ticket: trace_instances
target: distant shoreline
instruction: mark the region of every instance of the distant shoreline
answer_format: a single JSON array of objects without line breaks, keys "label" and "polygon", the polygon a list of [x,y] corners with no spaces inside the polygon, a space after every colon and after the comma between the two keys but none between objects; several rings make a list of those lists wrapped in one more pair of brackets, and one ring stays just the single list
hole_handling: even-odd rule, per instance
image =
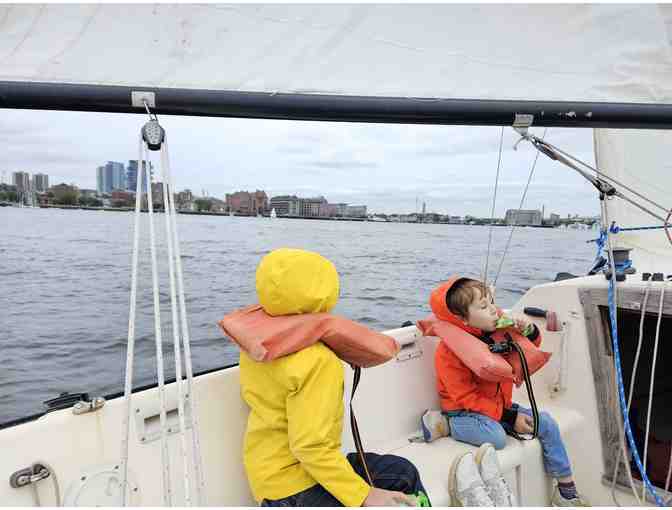
[{"label": "distant shoreline", "polygon": [[[435,224],[446,225],[481,226],[490,226],[488,223],[478,224],[438,222],[419,222],[370,220],[366,218],[324,217],[315,217],[280,215],[276,218],[289,219],[306,220],[341,221],[381,223]],[[54,205],[40,206],[41,209],[62,209],[96,211],[125,212],[133,212],[134,208],[95,207],[83,206]],[[259,216],[236,214],[232,214],[221,212],[197,211],[192,211],[178,210],[177,214],[228,217],[237,217],[254,218],[261,217],[267,219],[271,219],[269,214]],[[548,228],[557,228],[556,226],[548,225],[517,225],[517,227]],[[14,204],[5,202],[0,204],[0,207],[8,207],[21,208]],[[491,226],[501,227],[506,227],[511,225],[495,223]],[[152,211],[155,213],[163,213],[162,209]],[[142,209],[141,212],[148,213],[148,209]],[[30,209],[30,207],[24,207]]]}]

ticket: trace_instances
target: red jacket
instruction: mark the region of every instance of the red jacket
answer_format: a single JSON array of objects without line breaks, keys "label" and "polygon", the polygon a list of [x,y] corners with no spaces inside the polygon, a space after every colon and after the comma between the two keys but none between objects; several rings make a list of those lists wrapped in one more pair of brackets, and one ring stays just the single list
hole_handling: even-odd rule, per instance
[{"label": "red jacket", "polygon": [[[442,411],[452,411],[465,410],[482,414],[498,421],[502,419],[503,410],[511,407],[513,382],[491,382],[479,378],[446,346],[444,342],[440,342],[435,353],[435,368],[437,376],[437,388],[440,398]],[[446,295],[455,282],[462,277],[454,276],[435,289],[430,296],[430,305],[434,314],[438,319],[448,321],[474,336],[474,342],[482,341],[479,337],[483,336],[483,332],[479,329],[468,326],[448,309],[446,302]],[[538,347],[541,342],[541,332],[532,342]]]}]

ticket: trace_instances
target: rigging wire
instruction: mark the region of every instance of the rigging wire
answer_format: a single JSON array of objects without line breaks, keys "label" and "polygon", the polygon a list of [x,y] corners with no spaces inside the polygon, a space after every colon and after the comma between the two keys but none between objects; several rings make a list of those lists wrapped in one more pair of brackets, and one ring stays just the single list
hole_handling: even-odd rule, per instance
[{"label": "rigging wire", "polygon": [[490,219],[490,226],[488,238],[488,244],[486,254],[486,258],[482,278],[484,289],[488,289],[487,281],[488,273],[488,267],[491,248],[493,228],[494,228],[494,217],[500,171],[501,165],[503,144],[504,130],[504,126],[502,126],[500,136],[498,159],[492,205]]}]

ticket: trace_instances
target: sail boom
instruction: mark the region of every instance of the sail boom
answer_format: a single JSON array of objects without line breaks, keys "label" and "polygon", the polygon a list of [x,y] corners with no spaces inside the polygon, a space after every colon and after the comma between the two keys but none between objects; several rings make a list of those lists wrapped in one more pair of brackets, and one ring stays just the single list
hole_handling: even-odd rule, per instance
[{"label": "sail boom", "polygon": [[155,114],[170,115],[348,122],[456,125],[511,126],[516,114],[534,115],[533,126],[551,127],[641,129],[672,129],[672,104],[498,100],[354,96],[336,95],[253,92],[76,84],[0,81],[0,108],[146,114],[144,107],[132,106],[131,92],[153,92],[157,101],[152,110]]}]

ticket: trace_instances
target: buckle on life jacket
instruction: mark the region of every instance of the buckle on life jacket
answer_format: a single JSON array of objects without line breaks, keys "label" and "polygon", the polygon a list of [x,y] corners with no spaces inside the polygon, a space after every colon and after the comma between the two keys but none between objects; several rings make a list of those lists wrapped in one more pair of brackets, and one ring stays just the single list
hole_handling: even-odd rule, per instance
[{"label": "buckle on life jacket", "polygon": [[496,342],[488,345],[488,348],[491,353],[500,354],[504,354],[512,352],[512,346],[509,340],[506,342]]},{"label": "buckle on life jacket", "polygon": [[512,352],[514,348],[513,345],[514,341],[511,335],[508,332],[504,333],[505,342],[495,342],[491,344],[488,344],[488,348],[491,353],[500,354],[504,354]]}]

